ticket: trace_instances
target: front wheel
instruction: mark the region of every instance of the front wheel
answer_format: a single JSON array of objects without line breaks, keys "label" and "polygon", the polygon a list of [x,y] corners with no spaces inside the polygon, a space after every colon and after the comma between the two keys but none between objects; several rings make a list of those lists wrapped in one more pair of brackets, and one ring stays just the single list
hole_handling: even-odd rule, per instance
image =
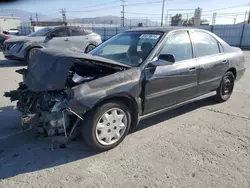
[{"label": "front wheel", "polygon": [[224,102],[228,100],[230,98],[234,88],[234,85],[235,77],[233,73],[229,71],[230,72],[226,72],[222,79],[220,86],[216,91],[216,100],[219,102]]},{"label": "front wheel", "polygon": [[85,53],[87,53],[94,49],[96,46],[92,44],[91,44],[87,46],[85,50]]},{"label": "front wheel", "polygon": [[99,151],[103,151],[111,149],[115,147],[122,142],[125,137],[128,133],[130,128],[131,122],[131,115],[129,110],[127,106],[122,103],[118,101],[109,102],[95,108],[88,114],[87,114],[82,126],[82,135],[84,140],[87,145],[94,149]]}]

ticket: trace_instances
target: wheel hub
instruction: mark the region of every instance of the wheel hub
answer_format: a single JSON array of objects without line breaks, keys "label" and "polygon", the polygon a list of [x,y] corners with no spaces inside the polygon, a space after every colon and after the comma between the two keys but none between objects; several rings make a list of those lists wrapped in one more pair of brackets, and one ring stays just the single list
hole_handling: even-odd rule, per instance
[{"label": "wheel hub", "polygon": [[103,144],[104,145],[110,145],[115,143],[119,140],[121,139],[121,138],[124,134],[127,127],[127,117],[124,111],[120,109],[116,108],[112,109],[111,109],[105,112],[98,121],[96,128],[96,137],[99,143]]},{"label": "wheel hub", "polygon": [[233,83],[230,79],[229,77],[228,77],[224,79],[222,90],[223,95],[227,95],[231,93],[232,91],[232,86],[233,88],[232,83]]}]

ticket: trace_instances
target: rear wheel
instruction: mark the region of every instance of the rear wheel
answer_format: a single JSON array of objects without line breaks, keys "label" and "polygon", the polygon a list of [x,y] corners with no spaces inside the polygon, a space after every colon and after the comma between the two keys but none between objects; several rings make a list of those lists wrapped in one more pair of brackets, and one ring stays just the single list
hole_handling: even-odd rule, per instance
[{"label": "rear wheel", "polygon": [[231,71],[227,72],[226,72],[222,79],[220,86],[216,91],[216,100],[219,102],[223,102],[227,101],[230,97],[233,91],[234,87],[235,76],[234,75]]},{"label": "rear wheel", "polygon": [[82,126],[82,134],[83,138],[87,145],[94,149],[99,151],[103,151],[111,149],[115,147],[122,142],[122,141],[128,133],[130,128],[131,122],[131,115],[129,110],[127,106],[117,101],[112,102],[106,103],[93,109],[87,116]]},{"label": "rear wheel", "polygon": [[85,53],[87,53],[94,49],[96,46],[92,44],[91,44],[87,46],[85,50]]}]

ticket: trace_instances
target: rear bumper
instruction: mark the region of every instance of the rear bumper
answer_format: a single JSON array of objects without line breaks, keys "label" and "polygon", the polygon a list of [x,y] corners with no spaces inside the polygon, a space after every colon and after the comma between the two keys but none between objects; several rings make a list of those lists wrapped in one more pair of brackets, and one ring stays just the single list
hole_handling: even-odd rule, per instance
[{"label": "rear bumper", "polygon": [[240,80],[243,76],[246,70],[246,68],[243,69],[238,71],[237,74],[236,81]]}]

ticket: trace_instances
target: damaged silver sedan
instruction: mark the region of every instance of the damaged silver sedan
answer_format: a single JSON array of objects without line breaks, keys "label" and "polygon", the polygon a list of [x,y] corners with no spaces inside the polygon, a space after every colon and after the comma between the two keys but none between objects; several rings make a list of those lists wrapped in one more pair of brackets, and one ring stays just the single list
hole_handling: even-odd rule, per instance
[{"label": "damaged silver sedan", "polygon": [[19,89],[4,94],[13,101],[17,101],[17,107],[23,114],[22,123],[23,129],[34,128],[41,134],[48,136],[56,136],[60,135],[68,139],[74,138],[79,129],[86,143],[93,148],[99,150],[108,150],[120,144],[131,128],[137,125],[140,120],[208,96],[208,94],[215,93],[215,98],[220,102],[228,101],[233,91],[235,81],[239,80],[244,75],[244,57],[241,50],[230,46],[214,34],[203,30],[183,28],[148,28],[144,29],[135,29],[118,34],[100,45],[88,54],[82,54],[68,51],[61,52],[54,49],[42,49],[35,52],[30,61],[27,69],[16,70],[23,75],[23,82],[19,83]]}]

